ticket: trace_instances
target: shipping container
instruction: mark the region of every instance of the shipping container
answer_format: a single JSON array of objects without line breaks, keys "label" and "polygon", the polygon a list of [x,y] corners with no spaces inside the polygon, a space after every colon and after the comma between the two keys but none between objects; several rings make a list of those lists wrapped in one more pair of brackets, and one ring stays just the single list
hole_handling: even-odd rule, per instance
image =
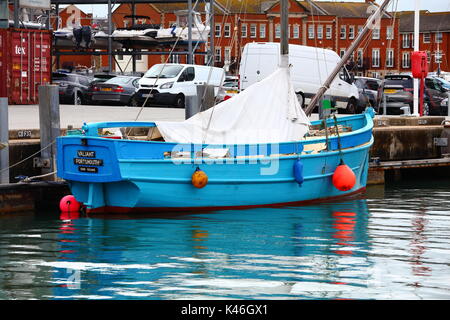
[{"label": "shipping container", "polygon": [[8,104],[38,104],[38,87],[43,84],[51,82],[51,51],[52,35],[50,30],[18,29],[10,28],[8,29],[0,29],[0,97],[8,97]]}]

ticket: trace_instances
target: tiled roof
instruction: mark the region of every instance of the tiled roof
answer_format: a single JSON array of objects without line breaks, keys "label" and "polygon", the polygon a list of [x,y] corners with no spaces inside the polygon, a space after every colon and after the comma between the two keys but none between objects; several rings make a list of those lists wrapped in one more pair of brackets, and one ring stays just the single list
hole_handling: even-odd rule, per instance
[{"label": "tiled roof", "polygon": [[[419,28],[420,32],[446,31],[450,31],[450,12],[433,12],[421,11],[420,14],[419,24]],[[397,15],[400,19],[400,27],[399,25],[400,32],[414,32],[414,12],[409,11],[407,12],[401,12]]]}]

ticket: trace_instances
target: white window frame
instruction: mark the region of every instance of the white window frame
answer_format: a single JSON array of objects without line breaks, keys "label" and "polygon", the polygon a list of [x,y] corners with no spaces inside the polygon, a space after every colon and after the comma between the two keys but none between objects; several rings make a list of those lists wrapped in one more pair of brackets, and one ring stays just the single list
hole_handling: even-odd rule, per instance
[{"label": "white window frame", "polygon": [[300,26],[298,24],[294,24],[293,27],[293,37],[294,39],[298,39],[300,36]]},{"label": "white window frame", "polygon": [[431,34],[430,32],[426,32],[422,34],[423,38],[423,43],[430,43],[431,41]]},{"label": "white window frame", "polygon": [[221,47],[215,47],[214,50],[215,51],[214,54],[214,62],[221,62],[222,60],[222,54]]},{"label": "white window frame", "polygon": [[224,50],[224,63],[231,63],[231,47],[225,47]]},{"label": "white window frame", "polygon": [[330,25],[326,25],[326,39],[332,39],[332,26]]},{"label": "white window frame", "polygon": [[224,37],[228,38],[231,37],[231,25],[230,23],[226,23],[225,25],[224,23]]},{"label": "white window frame", "polygon": [[260,24],[259,27],[259,34],[260,38],[266,38],[266,24]]},{"label": "white window frame", "polygon": [[380,67],[380,49],[378,48],[373,48],[372,51],[372,67]]},{"label": "white window frame", "polygon": [[245,23],[244,22],[241,26],[241,37],[243,38],[247,38],[247,24]]},{"label": "white window frame", "polygon": [[372,39],[378,40],[379,38],[380,40],[380,28],[376,28],[376,27],[372,29]]},{"label": "white window frame", "polygon": [[250,38],[257,38],[257,24],[252,24],[254,23],[250,24]]},{"label": "white window frame", "polygon": [[[436,32],[435,35],[435,42],[438,43],[442,43],[443,41],[443,33],[441,32]],[[439,33],[439,37],[438,35]]]},{"label": "white window frame", "polygon": [[392,26],[388,26],[386,30],[386,39],[389,40],[393,40],[394,38],[394,31]]},{"label": "white window frame", "polygon": [[340,28],[340,39],[346,39],[347,35],[347,26],[345,25],[341,25]]},{"label": "white window frame", "polygon": [[315,38],[315,34],[314,25],[310,24],[309,26],[308,24],[308,39],[313,39]]},{"label": "white window frame", "polygon": [[323,25],[318,25],[317,28],[317,39],[323,39]]},{"label": "white window frame", "polygon": [[394,67],[394,50],[392,49],[387,49],[386,52],[386,67],[390,68]]},{"label": "white window frame", "polygon": [[406,69],[409,68],[410,68],[410,52],[407,51],[402,53],[402,68]]},{"label": "white window frame", "polygon": [[220,23],[216,23],[215,26],[214,33],[215,31],[215,36],[216,38],[220,38],[221,36],[221,25]]},{"label": "white window frame", "polygon": [[275,27],[275,37],[276,39],[280,39],[281,37],[281,26],[280,24],[276,24]]},{"label": "white window frame", "polygon": [[410,48],[410,41],[409,37],[410,37],[409,33],[404,33],[406,34],[402,34],[402,48]]},{"label": "white window frame", "polygon": [[348,37],[348,39],[354,39],[355,35],[355,27],[356,26],[353,25],[349,26]]}]

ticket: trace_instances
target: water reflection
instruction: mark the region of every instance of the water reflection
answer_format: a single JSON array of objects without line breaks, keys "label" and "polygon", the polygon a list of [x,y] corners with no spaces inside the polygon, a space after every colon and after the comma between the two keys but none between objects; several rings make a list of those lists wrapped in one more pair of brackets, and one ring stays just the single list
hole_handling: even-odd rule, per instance
[{"label": "water reflection", "polygon": [[417,199],[417,190],[402,190],[401,194],[396,190],[388,190],[380,197],[302,207],[267,208],[174,215],[117,217],[83,217],[65,214],[49,217],[26,216],[0,220],[0,298],[77,299],[200,299],[232,298],[280,299],[319,298],[377,298],[386,299],[449,298],[450,287],[448,283],[450,248],[450,218],[446,213],[450,203],[448,189],[437,190],[430,199]]}]

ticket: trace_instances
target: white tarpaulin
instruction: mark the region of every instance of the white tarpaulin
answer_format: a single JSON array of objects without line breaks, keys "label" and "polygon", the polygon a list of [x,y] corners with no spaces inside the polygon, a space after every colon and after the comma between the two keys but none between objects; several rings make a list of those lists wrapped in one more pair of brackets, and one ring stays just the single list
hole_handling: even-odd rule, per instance
[{"label": "white tarpaulin", "polygon": [[255,83],[239,94],[221,103],[182,122],[173,122],[159,121],[155,122],[161,134],[166,142],[188,143],[225,144],[270,143],[284,142],[300,140],[308,132],[309,120],[300,106],[289,78],[288,68],[279,68],[273,74],[259,82]]}]

